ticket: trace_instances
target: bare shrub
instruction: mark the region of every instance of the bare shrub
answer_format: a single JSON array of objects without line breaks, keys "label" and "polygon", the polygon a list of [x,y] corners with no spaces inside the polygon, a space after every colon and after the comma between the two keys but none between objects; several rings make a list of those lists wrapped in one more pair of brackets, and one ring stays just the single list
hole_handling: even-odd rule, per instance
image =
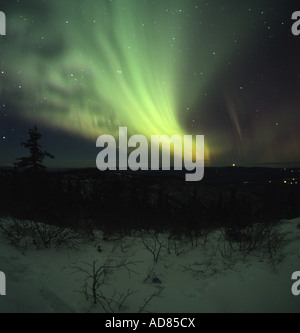
[{"label": "bare shrub", "polygon": [[151,231],[146,233],[141,231],[140,236],[145,249],[149,251],[152,254],[154,262],[156,262],[157,263],[160,257],[161,252],[164,247],[162,240],[160,238],[160,234],[156,231]]},{"label": "bare shrub", "polygon": [[33,244],[32,231],[30,227],[30,223],[28,222],[21,222],[13,218],[12,219],[1,221],[0,225],[0,229],[5,238],[8,239],[13,246],[19,248],[23,250],[26,250],[29,245]]},{"label": "bare shrub", "polygon": [[191,238],[188,238],[184,235],[180,235],[172,233],[169,233],[165,235],[165,242],[164,246],[167,251],[169,255],[173,252],[174,252],[176,256],[181,256],[179,255],[185,254],[191,251],[194,247],[192,244]]},{"label": "bare shrub", "polygon": [[149,313],[151,312],[146,309],[150,306],[151,301],[156,297],[161,297],[161,294],[164,289],[163,287],[158,287],[158,289],[149,296],[145,298],[144,297],[144,302],[142,306],[139,307],[139,309],[138,313]]},{"label": "bare shrub", "polygon": [[218,246],[217,244],[218,250],[222,258],[226,260],[231,262],[233,259],[233,254],[235,250],[231,241],[229,241],[226,232],[226,230],[222,230],[222,232],[218,240]]},{"label": "bare shrub", "polygon": [[134,239],[131,239],[129,240],[125,238],[122,238],[115,240],[113,244],[112,253],[114,253],[118,248],[124,256],[125,255],[126,255],[130,249],[133,245],[134,243]]},{"label": "bare shrub", "polygon": [[273,258],[279,251],[283,249],[284,245],[286,244],[287,234],[280,231],[276,224],[269,223],[256,223],[258,224],[253,224],[244,228],[235,228],[234,233],[231,228],[229,233],[227,228],[225,235],[226,239],[233,250],[237,250],[246,255],[254,251],[267,251],[269,258]]},{"label": "bare shrub", "polygon": [[287,237],[288,233],[280,232],[276,226],[269,226],[266,231],[265,240],[265,247],[269,256],[270,259],[274,259],[277,255],[280,255],[284,247],[287,243]]},{"label": "bare shrub", "polygon": [[124,305],[129,296],[130,296],[136,292],[128,289],[125,293],[121,293],[114,291],[111,296],[108,296],[103,293],[102,288],[107,281],[108,275],[112,274],[116,270],[122,269],[126,269],[129,275],[133,272],[136,273],[129,267],[134,264],[135,266],[136,262],[130,262],[123,258],[119,263],[115,263],[113,259],[108,259],[103,263],[98,265],[96,261],[94,261],[91,264],[87,263],[81,263],[87,268],[79,267],[72,267],[76,269],[75,273],[80,273],[84,274],[84,283],[82,287],[80,292],[84,294],[87,300],[92,300],[94,305],[99,304],[105,312],[110,313],[123,310],[124,309]]},{"label": "bare shrub", "polygon": [[15,219],[10,219],[5,221],[0,224],[0,228],[3,234],[10,242],[14,246],[23,250],[26,250],[29,246],[34,245],[38,249],[44,248],[48,249],[54,246],[58,250],[64,246],[68,248],[74,248],[78,246],[82,238],[82,233],[78,231],[73,230],[31,221],[23,221]]},{"label": "bare shrub", "polygon": [[159,279],[160,275],[158,274],[157,273],[154,267],[155,266],[149,266],[147,270],[146,275],[142,282],[145,284],[148,283],[152,283],[155,279]]}]

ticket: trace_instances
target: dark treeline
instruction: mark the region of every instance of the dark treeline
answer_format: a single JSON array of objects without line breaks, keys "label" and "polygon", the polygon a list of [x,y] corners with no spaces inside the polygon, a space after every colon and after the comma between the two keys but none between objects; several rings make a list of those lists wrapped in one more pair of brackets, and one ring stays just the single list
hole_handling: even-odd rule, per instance
[{"label": "dark treeline", "polygon": [[74,228],[95,228],[104,230],[109,233],[120,232],[127,234],[132,230],[141,229],[172,230],[177,233],[196,231],[205,228],[213,228],[221,226],[232,227],[237,226],[241,227],[260,222],[275,222],[282,218],[291,218],[299,216],[299,195],[297,186],[285,186],[278,184],[261,184],[259,190],[241,186],[223,186],[209,185],[204,182],[194,183],[187,183],[180,179],[169,177],[131,175],[108,172],[103,173],[93,170],[87,170],[51,173],[45,171],[33,172],[13,170],[0,172],[0,215],[43,222],[61,226],[70,226]]}]

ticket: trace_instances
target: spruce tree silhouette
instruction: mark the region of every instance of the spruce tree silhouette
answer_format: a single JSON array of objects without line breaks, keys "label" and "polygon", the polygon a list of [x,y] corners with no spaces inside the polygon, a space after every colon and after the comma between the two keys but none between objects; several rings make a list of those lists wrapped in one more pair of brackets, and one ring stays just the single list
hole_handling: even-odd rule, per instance
[{"label": "spruce tree silhouette", "polygon": [[17,159],[19,162],[16,163],[16,166],[19,167],[24,168],[31,171],[36,174],[38,172],[46,169],[46,165],[43,165],[43,161],[45,157],[48,157],[52,159],[54,158],[54,156],[46,151],[43,150],[41,146],[38,142],[41,138],[41,134],[37,132],[37,128],[35,125],[33,129],[29,129],[28,134],[29,134],[29,138],[26,142],[22,142],[21,145],[29,149],[30,153],[30,157],[22,157]]},{"label": "spruce tree silhouette", "polygon": [[33,128],[28,130],[29,137],[27,141],[20,144],[30,151],[30,153],[28,157],[17,158],[16,170],[21,167],[23,172],[19,175],[18,188],[17,192],[18,192],[21,198],[18,203],[20,208],[19,217],[28,219],[35,221],[46,222],[50,215],[51,211],[49,207],[53,201],[51,197],[51,176],[46,171],[46,166],[42,163],[46,157],[53,158],[55,157],[44,150],[39,143],[41,135],[38,131],[36,125]]}]

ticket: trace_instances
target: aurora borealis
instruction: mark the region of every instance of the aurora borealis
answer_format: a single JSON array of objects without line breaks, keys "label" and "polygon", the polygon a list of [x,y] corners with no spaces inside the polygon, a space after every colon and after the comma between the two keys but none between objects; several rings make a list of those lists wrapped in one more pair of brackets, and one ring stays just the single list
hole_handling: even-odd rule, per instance
[{"label": "aurora borealis", "polygon": [[104,134],[117,135],[120,126],[126,126],[131,134],[154,135],[193,134],[205,135],[207,165],[226,165],[234,163],[242,165],[283,164],[300,163],[299,143],[300,139],[299,105],[300,101],[300,38],[291,35],[292,13],[300,8],[288,1],[261,1],[139,0],[75,0],[49,1],[20,0],[16,1],[1,1],[1,10],[5,12],[7,19],[7,36],[0,36],[0,166],[10,165],[22,152],[19,143],[26,138],[28,128],[35,124],[40,128],[44,139],[43,145],[56,156],[52,166],[95,166],[96,151],[95,143],[98,136]]}]

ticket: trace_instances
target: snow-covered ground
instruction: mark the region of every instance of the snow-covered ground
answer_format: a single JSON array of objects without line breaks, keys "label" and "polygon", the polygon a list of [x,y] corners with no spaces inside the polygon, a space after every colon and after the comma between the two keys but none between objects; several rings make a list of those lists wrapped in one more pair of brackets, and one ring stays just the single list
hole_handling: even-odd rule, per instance
[{"label": "snow-covered ground", "polygon": [[[293,272],[300,271],[300,218],[292,220],[282,222],[280,229],[288,233],[289,243],[276,255],[276,259],[270,260],[267,254],[258,252],[245,256],[238,251],[233,252],[220,246],[218,232],[209,235],[207,244],[203,246],[200,239],[198,247],[190,249],[188,243],[181,248],[188,251],[177,256],[173,247],[168,254],[165,236],[160,234],[160,239],[165,241],[158,260],[154,262],[152,254],[147,250],[141,238],[137,236],[116,240],[104,241],[99,232],[99,239],[81,245],[76,249],[47,249],[37,250],[33,246],[24,251],[14,248],[0,233],[0,270],[6,274],[6,296],[0,296],[0,312],[105,312],[100,304],[94,305],[92,299],[88,300],[81,291],[87,276],[80,268],[90,272],[93,267],[86,265],[95,263],[97,269],[108,259],[112,259],[108,266],[117,266],[122,262],[129,268],[130,272],[124,267],[106,269],[107,276],[97,292],[107,299],[114,297],[115,302],[110,304],[114,311],[133,313],[139,312],[174,313],[239,312],[300,312],[300,296],[294,296],[291,292]],[[134,292],[119,306],[125,295]],[[145,238],[150,246],[153,240]],[[102,251],[98,251],[99,244]],[[91,281],[87,280],[88,287]]]}]

